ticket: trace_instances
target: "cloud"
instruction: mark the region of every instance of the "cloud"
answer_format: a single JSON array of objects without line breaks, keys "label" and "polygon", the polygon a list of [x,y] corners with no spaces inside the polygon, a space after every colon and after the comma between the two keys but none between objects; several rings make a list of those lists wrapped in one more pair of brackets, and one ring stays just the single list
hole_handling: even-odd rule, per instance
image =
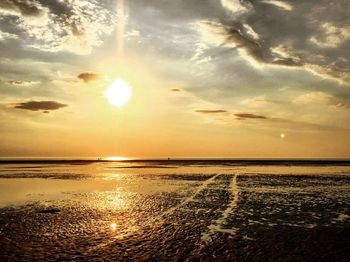
[{"label": "cloud", "polygon": [[319,91],[314,91],[316,92],[311,92],[298,96],[297,97],[293,99],[293,103],[300,105],[325,105],[330,106],[334,108],[346,108],[348,107],[348,103],[344,100],[331,94],[325,92]]},{"label": "cloud", "polygon": [[9,31],[16,35],[20,40],[22,45],[42,51],[53,52],[65,51],[81,55],[90,54],[93,48],[99,46],[103,43],[102,37],[111,33],[115,27],[115,15],[112,8],[107,8],[106,5],[93,0],[80,1],[60,0],[52,0],[48,1],[44,0],[2,0],[0,3],[0,14],[2,18],[2,23],[6,23]]},{"label": "cloud", "polygon": [[350,68],[346,68],[346,69],[338,67],[333,64],[327,65],[307,64],[304,67],[305,69],[322,78],[338,82],[340,84],[350,84]]},{"label": "cloud", "polygon": [[280,45],[270,48],[271,55],[272,54],[275,58],[275,60],[280,61],[286,61],[288,64],[288,61],[291,61],[295,63],[295,65],[300,65],[301,67],[301,58],[296,55],[288,48],[282,45]]},{"label": "cloud", "polygon": [[204,63],[202,62],[210,61],[211,58],[206,56],[205,53],[205,52],[208,48],[207,44],[200,42],[195,45],[195,48],[196,46],[194,54],[191,58],[190,61],[196,61],[197,64]]},{"label": "cloud", "polygon": [[100,75],[95,73],[82,73],[77,76],[79,80],[80,79],[83,80],[85,83],[89,83],[93,81],[98,80],[100,77]]},{"label": "cloud", "polygon": [[249,11],[253,8],[252,4],[248,1],[244,0],[221,0],[221,3],[223,7],[230,11],[233,15],[237,16],[237,15],[245,13]]},{"label": "cloud", "polygon": [[266,97],[264,96],[261,96],[253,98],[248,98],[241,101],[240,100],[240,104],[248,106],[257,107],[262,107],[271,104],[279,104],[282,102],[278,101],[264,98]]},{"label": "cloud", "polygon": [[41,111],[44,113],[49,113],[49,111],[56,110],[61,109],[59,108],[67,107],[68,105],[53,101],[30,101],[26,102],[23,102],[15,104],[14,108],[19,109],[34,111]]},{"label": "cloud", "polygon": [[259,40],[259,36],[250,25],[246,24],[243,24],[243,27],[247,35],[251,37],[254,40]]},{"label": "cloud", "polygon": [[324,48],[335,48],[337,47],[344,42],[350,39],[350,25],[341,26],[332,24],[333,23],[323,23],[321,27],[323,30],[322,34],[318,36],[314,36],[310,38],[310,41],[315,44],[319,47]]},{"label": "cloud", "polygon": [[236,113],[234,114],[238,120],[254,119],[258,119],[263,120],[269,119],[268,117],[260,115],[249,113]]},{"label": "cloud", "polygon": [[202,35],[201,43],[209,43],[213,46],[236,50],[239,55],[255,66],[293,67],[311,73],[316,76],[343,84],[350,84],[350,60],[346,55],[350,47],[350,19],[348,13],[350,2],[342,1],[315,0],[305,1],[287,1],[269,0],[259,1],[227,0],[221,2],[222,6],[231,13],[236,15],[229,17],[203,20],[197,23],[197,29]]},{"label": "cloud", "polygon": [[178,88],[172,88],[171,91],[176,92],[180,92],[182,90]]},{"label": "cloud", "polygon": [[44,9],[40,3],[36,1],[30,0],[2,0],[0,3],[0,10],[6,14],[7,13],[15,15],[19,15],[23,16],[32,17],[42,16],[45,12]]},{"label": "cloud", "polygon": [[14,80],[7,80],[9,81],[5,81],[5,83],[16,86],[30,87],[31,86],[37,85],[41,83],[40,81],[30,81]]},{"label": "cloud", "polygon": [[6,32],[4,32],[0,30],[0,41],[2,41],[10,39],[18,39],[18,36],[14,34]]},{"label": "cloud", "polygon": [[[294,119],[290,119],[274,117],[266,117],[266,116],[249,113],[237,113],[233,115],[235,115],[237,120],[243,121],[244,120],[259,120],[259,121],[255,121],[254,124],[259,124],[259,128],[273,128],[271,129],[280,128],[294,130],[297,126],[298,130],[315,130],[319,131],[340,130],[344,129],[339,127],[315,123],[311,122],[307,122],[298,120],[298,118]],[[264,121],[263,125],[260,121]],[[249,124],[254,123],[249,121]]]},{"label": "cloud", "polygon": [[312,92],[301,95],[297,97],[293,100],[294,103],[299,104],[306,104],[313,103],[322,104],[329,103],[330,100],[333,99],[333,96],[324,92],[318,91],[320,92]]},{"label": "cloud", "polygon": [[204,114],[216,114],[227,113],[227,111],[225,110],[218,109],[220,110],[196,110],[196,112]]},{"label": "cloud", "polygon": [[291,11],[293,10],[293,6],[290,3],[281,1],[273,0],[263,0],[262,3],[268,4],[277,7],[286,11]]},{"label": "cloud", "polygon": [[197,25],[199,25],[199,29],[203,35],[205,41],[210,42],[215,45],[237,49],[241,55],[251,61],[256,62],[263,64],[277,65],[284,66],[300,66],[300,60],[295,56],[288,55],[286,52],[284,55],[274,56],[269,50],[265,50],[258,42],[245,36],[237,29],[232,26],[226,25],[219,22],[213,21],[202,21]]}]

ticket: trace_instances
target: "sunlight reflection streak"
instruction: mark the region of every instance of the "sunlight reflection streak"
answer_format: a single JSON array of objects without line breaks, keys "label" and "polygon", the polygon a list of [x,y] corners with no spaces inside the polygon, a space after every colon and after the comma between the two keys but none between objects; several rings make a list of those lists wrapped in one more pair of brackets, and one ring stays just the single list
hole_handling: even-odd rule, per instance
[{"label": "sunlight reflection streak", "polygon": [[124,38],[125,26],[127,17],[125,14],[125,5],[124,0],[118,0],[117,3],[117,15],[118,19],[117,28],[117,54],[118,58],[121,58],[123,56],[124,46]]}]

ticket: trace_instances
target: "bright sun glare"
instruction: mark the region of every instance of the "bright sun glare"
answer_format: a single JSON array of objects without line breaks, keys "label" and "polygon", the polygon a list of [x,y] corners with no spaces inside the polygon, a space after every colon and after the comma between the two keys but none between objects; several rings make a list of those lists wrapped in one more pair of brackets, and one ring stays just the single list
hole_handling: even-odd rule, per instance
[{"label": "bright sun glare", "polygon": [[105,92],[104,93],[105,96],[112,105],[119,107],[121,107],[127,103],[131,96],[132,95],[131,88],[127,83],[121,80],[117,80],[110,84],[109,86]]}]

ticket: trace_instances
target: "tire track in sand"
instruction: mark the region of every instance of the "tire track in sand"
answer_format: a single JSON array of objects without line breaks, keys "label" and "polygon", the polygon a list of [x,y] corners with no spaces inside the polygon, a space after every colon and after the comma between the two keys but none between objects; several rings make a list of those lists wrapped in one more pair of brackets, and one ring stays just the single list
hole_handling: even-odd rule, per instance
[{"label": "tire track in sand", "polygon": [[211,236],[216,233],[218,232],[231,234],[231,235],[235,234],[236,230],[236,229],[232,228],[228,229],[223,227],[227,219],[233,212],[236,209],[238,202],[239,189],[237,184],[237,180],[238,174],[235,174],[232,178],[230,188],[231,186],[231,193],[232,199],[230,203],[227,207],[223,212],[221,217],[214,221],[212,224],[207,227],[207,231],[203,233],[201,238],[202,242],[207,242],[211,240]]},{"label": "tire track in sand", "polygon": [[156,220],[159,218],[163,218],[161,217],[174,213],[174,211],[190,202],[194,201],[194,200],[199,193],[200,195],[200,192],[207,188],[209,184],[217,178],[221,174],[217,174],[206,180],[199,186],[198,186],[196,191],[193,194],[186,198],[180,203],[170,208],[155,218],[153,219]]},{"label": "tire track in sand", "polygon": [[[181,202],[173,207],[170,208],[159,215],[155,217],[151,218],[147,221],[146,225],[156,222],[164,217],[164,216],[173,214],[177,209],[181,207],[194,200],[198,195],[201,191],[205,190],[208,186],[210,184],[218,177],[222,174],[217,174],[204,181],[200,186],[198,186],[194,193],[187,197]],[[105,247],[111,244],[120,238],[126,237],[133,234],[133,233],[138,232],[142,227],[143,229],[144,225],[142,226],[135,226],[126,234],[116,236],[105,242],[99,244],[93,247],[89,248],[88,252],[92,252],[98,249],[104,248]]]}]

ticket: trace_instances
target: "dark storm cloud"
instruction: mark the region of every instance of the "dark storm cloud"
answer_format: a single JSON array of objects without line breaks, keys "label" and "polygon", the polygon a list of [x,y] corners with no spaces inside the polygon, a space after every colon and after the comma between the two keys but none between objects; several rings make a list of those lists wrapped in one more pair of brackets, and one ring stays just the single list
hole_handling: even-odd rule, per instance
[{"label": "dark storm cloud", "polygon": [[217,110],[196,110],[195,112],[201,113],[204,114],[213,114],[228,113],[226,112],[228,111],[219,109]]},{"label": "dark storm cloud", "polygon": [[255,119],[259,119],[264,120],[269,119],[268,117],[260,115],[249,113],[236,113],[234,114],[238,120]]},{"label": "dark storm cloud", "polygon": [[19,109],[34,111],[43,111],[43,113],[48,113],[48,112],[53,110],[57,110],[61,108],[69,106],[67,104],[63,104],[55,101],[27,101],[29,102],[25,102],[17,103],[14,107],[14,108]]},{"label": "dark storm cloud", "polygon": [[85,83],[89,83],[93,81],[98,80],[100,77],[100,75],[95,73],[82,73],[77,76],[79,80],[80,79],[83,80]]}]

